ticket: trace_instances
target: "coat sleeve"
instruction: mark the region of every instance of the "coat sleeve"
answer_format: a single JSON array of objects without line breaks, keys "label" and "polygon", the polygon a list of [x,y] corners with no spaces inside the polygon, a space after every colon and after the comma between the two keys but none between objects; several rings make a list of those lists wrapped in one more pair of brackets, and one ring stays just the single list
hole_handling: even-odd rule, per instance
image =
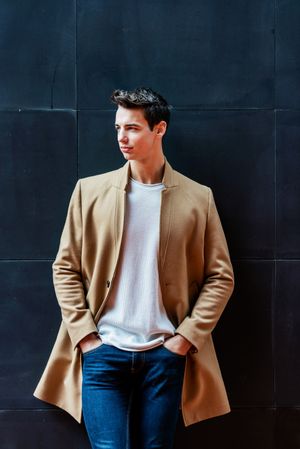
[{"label": "coat sleeve", "polygon": [[212,332],[226,305],[232,293],[234,285],[234,277],[228,249],[225,237],[216,207],[211,189],[209,189],[207,220],[204,243],[204,281],[198,298],[189,316],[185,318],[175,331],[180,334],[190,341],[198,352],[203,347],[207,338]]},{"label": "coat sleeve", "polygon": [[90,310],[86,301],[84,287],[82,282],[81,269],[82,228],[81,197],[81,186],[79,180],[76,185],[70,201],[67,216],[61,237],[58,253],[52,267],[53,269],[53,282],[58,302],[60,306],[63,320],[67,328],[74,349],[82,338],[89,334],[98,330]]}]

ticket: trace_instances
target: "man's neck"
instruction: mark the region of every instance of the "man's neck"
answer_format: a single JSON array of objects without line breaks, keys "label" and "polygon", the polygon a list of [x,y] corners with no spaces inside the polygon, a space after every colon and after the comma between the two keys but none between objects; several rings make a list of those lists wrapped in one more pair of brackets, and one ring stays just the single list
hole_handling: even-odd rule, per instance
[{"label": "man's neck", "polygon": [[162,154],[162,157],[158,159],[155,163],[151,162],[151,164],[145,164],[141,162],[137,161],[130,161],[131,177],[135,180],[142,183],[147,184],[153,184],[160,183],[163,179],[165,159]]}]

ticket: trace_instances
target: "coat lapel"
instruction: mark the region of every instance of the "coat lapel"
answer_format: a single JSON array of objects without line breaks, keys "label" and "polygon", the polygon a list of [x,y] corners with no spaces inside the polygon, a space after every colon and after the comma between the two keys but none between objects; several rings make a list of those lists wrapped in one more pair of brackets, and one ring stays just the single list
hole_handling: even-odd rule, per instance
[{"label": "coat lapel", "polygon": [[176,178],[175,173],[166,159],[165,162],[165,169],[163,178],[162,182],[166,188],[162,191],[161,204],[160,227],[160,238],[159,259],[159,263],[161,271],[162,271],[165,261],[171,230],[172,223],[174,222],[174,209],[173,205],[174,201],[174,188],[178,187],[178,182],[176,182]]},{"label": "coat lapel", "polygon": [[114,190],[113,194],[114,196],[114,210],[113,221],[111,225],[113,229],[113,247],[114,255],[113,259],[114,261],[111,274],[111,279],[107,279],[107,288],[108,286],[107,294],[100,306],[95,316],[95,321],[98,322],[107,301],[111,285],[115,275],[121,247],[125,219],[126,197],[126,190],[128,185],[130,173],[130,166],[128,161],[123,167],[115,172],[114,176],[112,180],[112,186]]}]

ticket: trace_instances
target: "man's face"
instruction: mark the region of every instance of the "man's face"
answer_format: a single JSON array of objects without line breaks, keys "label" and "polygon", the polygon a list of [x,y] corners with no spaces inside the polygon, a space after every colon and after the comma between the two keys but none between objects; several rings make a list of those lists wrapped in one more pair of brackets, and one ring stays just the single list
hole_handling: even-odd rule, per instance
[{"label": "man's face", "polygon": [[141,162],[148,162],[154,159],[155,155],[161,147],[161,138],[158,133],[159,125],[155,125],[152,131],[150,129],[148,123],[145,118],[142,109],[127,109],[119,106],[116,114],[115,127],[117,131],[117,137],[120,149],[125,159],[130,160],[135,160]]}]

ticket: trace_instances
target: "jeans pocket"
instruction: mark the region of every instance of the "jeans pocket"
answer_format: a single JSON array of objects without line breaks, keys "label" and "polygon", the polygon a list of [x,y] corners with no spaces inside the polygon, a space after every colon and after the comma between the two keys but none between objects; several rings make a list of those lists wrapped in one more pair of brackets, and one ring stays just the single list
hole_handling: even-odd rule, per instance
[{"label": "jeans pocket", "polygon": [[186,357],[186,355],[179,354],[174,352],[169,349],[164,345],[162,345],[162,348],[170,354],[176,357],[185,359]]},{"label": "jeans pocket", "polygon": [[97,352],[104,344],[105,343],[101,343],[100,345],[96,347],[82,353],[83,358],[84,357],[90,354]]}]

